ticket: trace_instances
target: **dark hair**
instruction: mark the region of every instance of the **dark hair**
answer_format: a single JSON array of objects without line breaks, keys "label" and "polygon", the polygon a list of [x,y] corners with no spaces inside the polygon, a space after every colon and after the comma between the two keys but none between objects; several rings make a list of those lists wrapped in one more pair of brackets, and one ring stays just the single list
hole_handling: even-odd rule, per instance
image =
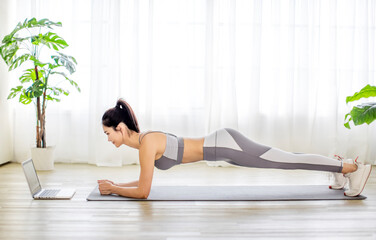
[{"label": "dark hair", "polygon": [[115,129],[118,125],[118,124],[122,122],[125,123],[128,128],[129,129],[134,131],[138,133],[140,133],[140,132],[137,119],[130,105],[124,100],[123,99],[119,99],[116,104],[116,106],[107,110],[102,117],[102,124],[107,127],[111,127]]}]

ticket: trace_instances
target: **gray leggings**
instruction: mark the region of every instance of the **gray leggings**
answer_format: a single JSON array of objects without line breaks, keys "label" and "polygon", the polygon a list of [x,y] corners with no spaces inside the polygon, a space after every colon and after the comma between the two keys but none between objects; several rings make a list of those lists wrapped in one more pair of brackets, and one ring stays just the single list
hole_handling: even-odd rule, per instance
[{"label": "gray leggings", "polygon": [[223,160],[234,165],[246,167],[265,168],[288,169],[296,169],[313,170],[333,172],[342,172],[342,162],[337,160],[320,155],[310,154],[300,154],[292,153],[262,145],[252,141],[236,130],[228,128],[224,128],[216,131],[205,137],[203,150],[204,160],[211,161],[216,161]]}]

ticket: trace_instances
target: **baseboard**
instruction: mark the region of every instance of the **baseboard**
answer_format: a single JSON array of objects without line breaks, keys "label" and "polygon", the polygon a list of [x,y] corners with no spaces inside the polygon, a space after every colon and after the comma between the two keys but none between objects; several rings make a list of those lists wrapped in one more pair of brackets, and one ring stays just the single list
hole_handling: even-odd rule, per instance
[{"label": "baseboard", "polygon": [[1,167],[10,163],[12,162],[10,161],[6,161],[8,162],[1,163],[0,166]]}]

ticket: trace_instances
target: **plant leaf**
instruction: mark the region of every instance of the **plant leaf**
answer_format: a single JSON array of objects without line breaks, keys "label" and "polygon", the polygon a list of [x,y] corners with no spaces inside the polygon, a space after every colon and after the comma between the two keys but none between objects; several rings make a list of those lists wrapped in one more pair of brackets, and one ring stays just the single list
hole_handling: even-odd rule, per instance
[{"label": "plant leaf", "polygon": [[64,66],[70,73],[71,74],[75,72],[76,70],[75,66],[76,62],[76,61],[73,57],[63,54],[59,52],[57,53],[61,56],[58,56],[54,55],[50,57],[55,61],[55,62],[57,65]]},{"label": "plant leaf", "polygon": [[0,51],[1,56],[8,66],[12,64],[12,60],[16,55],[16,54],[19,49],[18,42],[14,41],[9,43],[5,45],[3,45],[1,46]]},{"label": "plant leaf", "polygon": [[5,36],[2,41],[4,44],[9,42],[12,41],[13,38],[16,33],[21,30],[26,28],[43,27],[45,27],[43,26],[50,28],[51,30],[53,25],[54,26],[61,27],[62,26],[61,22],[55,22],[51,21],[48,19],[42,19],[38,21],[34,18],[33,18],[29,20],[27,19],[25,19],[23,23],[19,22],[15,28],[10,34]]},{"label": "plant leaf", "polygon": [[346,99],[346,103],[347,103],[361,99],[361,98],[376,97],[376,86],[367,85],[358,92],[357,92],[352,96],[348,96]]},{"label": "plant leaf", "polygon": [[351,115],[351,117],[349,121],[348,122],[352,120],[353,121],[355,125],[360,125],[365,123],[369,124],[376,120],[376,103],[374,102],[372,103],[365,103],[360,105],[354,106],[350,113]]},{"label": "plant leaf", "polygon": [[18,57],[13,61],[8,70],[10,71],[20,66],[26,61],[31,59],[31,55],[29,54],[25,54]]},{"label": "plant leaf", "polygon": [[46,100],[58,102],[62,101],[61,100],[57,98],[51,97],[50,95],[46,95]]},{"label": "plant leaf", "polygon": [[[32,72],[34,72],[34,69],[26,69],[23,74],[19,79],[21,83],[24,83],[29,82],[33,80],[32,76]],[[34,75],[35,77],[35,74]]]},{"label": "plant leaf", "polygon": [[43,35],[41,34],[37,34],[39,35],[35,35],[31,37],[31,43],[34,45],[39,45],[42,41],[42,39]]},{"label": "plant leaf", "polygon": [[25,92],[24,92],[20,95],[19,102],[20,102],[26,105],[31,103],[32,101],[32,99],[26,96]]},{"label": "plant leaf", "polygon": [[345,127],[349,129],[351,129],[350,124],[349,125],[350,120],[344,124]]},{"label": "plant leaf", "polygon": [[30,98],[34,98],[42,96],[45,86],[42,80],[37,80],[25,91],[25,95]]},{"label": "plant leaf", "polygon": [[35,23],[34,23],[33,27],[41,27],[45,26],[49,28],[53,28],[50,26],[56,26],[61,27],[62,25],[62,23],[60,22],[55,22],[48,20],[50,19],[45,18],[40,20]]},{"label": "plant leaf", "polygon": [[55,33],[51,32],[48,32],[42,36],[40,40],[41,42],[42,43],[51,49],[58,51],[60,47],[60,49],[63,49],[68,46],[68,45],[64,39],[59,36]]},{"label": "plant leaf", "polygon": [[73,86],[78,90],[76,91],[81,92],[81,90],[77,83],[74,81],[70,79],[68,79],[68,80],[72,86]]},{"label": "plant leaf", "polygon": [[22,29],[25,28],[21,22],[19,22],[15,28],[10,34],[5,36],[2,41],[3,44],[7,44],[11,42],[15,34],[16,33]]},{"label": "plant leaf", "polygon": [[10,94],[9,94],[7,99],[11,99],[15,97],[20,93],[23,88],[22,84],[21,86],[17,86],[16,88],[12,88]]},{"label": "plant leaf", "polygon": [[65,73],[63,72],[51,72],[50,75],[58,74],[63,76],[65,79],[69,79]]},{"label": "plant leaf", "polygon": [[350,118],[347,120],[348,121],[344,123],[344,126],[349,129],[350,129],[350,124],[349,124],[352,119],[351,116],[351,112],[345,115],[345,122],[348,117]]},{"label": "plant leaf", "polygon": [[58,95],[63,94],[67,96],[69,95],[69,91],[67,91],[61,88],[55,87],[48,87],[48,89],[56,96],[60,96]]},{"label": "plant leaf", "polygon": [[34,62],[34,66],[38,66],[42,68],[49,63],[43,63],[38,60],[38,59],[33,56],[31,56],[31,60]]},{"label": "plant leaf", "polygon": [[[24,73],[19,79],[21,83],[27,83],[25,82],[35,81],[37,79],[36,76],[34,68],[30,68],[32,69],[26,69],[24,72]],[[39,80],[43,80],[44,79],[44,75],[45,71],[42,69],[38,69],[38,78]]]}]

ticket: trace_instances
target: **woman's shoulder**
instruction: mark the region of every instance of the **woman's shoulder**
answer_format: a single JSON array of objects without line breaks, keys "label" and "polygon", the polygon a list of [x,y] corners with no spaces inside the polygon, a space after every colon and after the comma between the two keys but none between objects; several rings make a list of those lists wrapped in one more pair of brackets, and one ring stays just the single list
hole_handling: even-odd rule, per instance
[{"label": "woman's shoulder", "polygon": [[159,133],[152,134],[148,134],[143,137],[141,142],[140,145],[139,151],[143,152],[146,151],[153,151],[158,157],[161,153],[163,154],[165,148],[166,142],[166,137],[163,135],[166,135],[162,132],[157,132]]},{"label": "woman's shoulder", "polygon": [[148,147],[152,146],[156,146],[155,147],[163,143],[163,139],[165,138],[165,133],[161,131],[147,131],[149,132],[144,132],[140,134],[139,143],[140,141],[140,146],[147,145]]},{"label": "woman's shoulder", "polygon": [[150,130],[148,131],[147,131],[140,133],[139,138],[139,142],[142,143],[143,139],[148,138],[152,138],[156,136],[162,135],[166,134],[164,132],[160,131],[154,131]]}]

